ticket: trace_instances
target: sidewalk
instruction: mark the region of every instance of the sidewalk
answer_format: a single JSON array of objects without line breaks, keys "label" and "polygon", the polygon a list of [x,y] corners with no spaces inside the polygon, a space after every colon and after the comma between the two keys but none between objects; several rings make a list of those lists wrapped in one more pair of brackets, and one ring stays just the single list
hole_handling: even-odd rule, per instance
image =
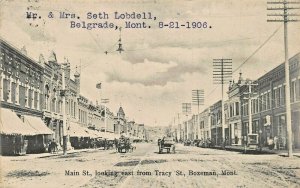
[{"label": "sidewalk", "polygon": [[[33,154],[29,154],[18,156],[0,156],[0,159],[5,159],[3,158],[10,159],[19,159],[17,160],[27,159],[44,158],[55,156],[61,156],[63,155],[63,151],[62,150],[55,153],[43,153]],[[93,151],[102,150],[98,148],[97,149],[91,148],[87,148],[89,149],[81,149],[71,150],[67,151],[67,155],[70,154],[78,153],[82,152],[86,152]]]},{"label": "sidewalk", "polygon": [[[268,148],[263,146],[262,151],[257,150],[255,151],[251,150],[247,150],[247,153],[262,154],[272,154],[283,155],[287,155],[288,151],[286,150],[271,150]],[[244,152],[245,150],[244,146],[225,146],[225,150],[229,151]],[[296,156],[300,157],[300,149],[293,149],[293,155]],[[215,146],[214,149],[224,149],[220,146]]]}]

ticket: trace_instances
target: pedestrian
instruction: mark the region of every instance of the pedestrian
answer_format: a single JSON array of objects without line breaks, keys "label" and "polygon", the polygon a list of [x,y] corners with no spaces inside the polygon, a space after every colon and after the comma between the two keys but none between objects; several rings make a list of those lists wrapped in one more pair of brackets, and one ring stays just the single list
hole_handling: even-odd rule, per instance
[{"label": "pedestrian", "polygon": [[104,150],[108,149],[107,146],[107,141],[108,140],[104,139]]},{"label": "pedestrian", "polygon": [[51,140],[48,140],[48,153],[51,153],[52,148],[50,147],[52,146],[51,143],[52,143]]},{"label": "pedestrian", "polygon": [[115,148],[117,152],[118,150],[118,141],[119,140],[115,139]]},{"label": "pedestrian", "polygon": [[274,148],[274,142],[273,137],[270,137],[268,140],[268,145],[270,150],[273,150]]},{"label": "pedestrian", "polygon": [[58,146],[55,140],[56,139],[53,139],[50,145],[51,151],[51,153],[53,153],[57,152],[58,148],[56,147]]}]

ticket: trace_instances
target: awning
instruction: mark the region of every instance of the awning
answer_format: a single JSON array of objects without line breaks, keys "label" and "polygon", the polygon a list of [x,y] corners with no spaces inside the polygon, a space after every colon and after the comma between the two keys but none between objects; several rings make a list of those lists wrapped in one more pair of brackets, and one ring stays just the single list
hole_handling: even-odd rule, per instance
[{"label": "awning", "polygon": [[24,120],[26,124],[30,126],[34,129],[36,130],[37,134],[46,134],[50,135],[55,133],[54,132],[46,126],[42,120],[43,119],[41,119],[37,117],[29,116],[24,116]]},{"label": "awning", "polygon": [[36,135],[37,133],[37,131],[23,122],[12,110],[8,109],[1,108],[0,125],[0,132],[1,134],[10,135]]},{"label": "awning", "polygon": [[107,131],[104,135],[104,139],[105,138],[109,140],[119,139],[120,135],[108,132]]},{"label": "awning", "polygon": [[70,136],[71,137],[90,137],[92,136],[88,133],[88,129],[81,126],[77,123],[73,122],[70,122],[70,126],[68,132],[68,133]]},{"label": "awning", "polygon": [[95,130],[89,129],[87,129],[87,131],[91,138],[102,138],[103,137],[103,133],[102,135],[101,132]]}]

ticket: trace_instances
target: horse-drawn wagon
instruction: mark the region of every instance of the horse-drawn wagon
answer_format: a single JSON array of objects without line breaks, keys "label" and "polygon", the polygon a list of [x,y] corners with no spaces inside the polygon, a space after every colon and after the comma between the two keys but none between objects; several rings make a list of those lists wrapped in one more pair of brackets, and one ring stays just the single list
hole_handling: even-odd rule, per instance
[{"label": "horse-drawn wagon", "polygon": [[158,139],[159,152],[160,154],[163,153],[163,150],[166,150],[168,154],[169,153],[172,151],[172,153],[175,153],[175,143],[172,137],[165,137],[162,139]]},{"label": "horse-drawn wagon", "polygon": [[134,147],[132,145],[129,138],[121,137],[118,142],[117,145],[117,150],[119,153],[123,153],[132,152]]}]

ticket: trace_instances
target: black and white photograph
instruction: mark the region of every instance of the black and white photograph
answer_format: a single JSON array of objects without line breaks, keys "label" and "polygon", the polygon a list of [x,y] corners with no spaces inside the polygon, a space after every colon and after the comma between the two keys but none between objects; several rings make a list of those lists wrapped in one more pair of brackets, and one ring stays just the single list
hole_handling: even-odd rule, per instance
[{"label": "black and white photograph", "polygon": [[61,188],[77,187],[82,188],[182,188],[216,188],[300,187],[300,0],[294,0],[87,0],[0,0],[0,188],[26,188],[30,187]]}]

